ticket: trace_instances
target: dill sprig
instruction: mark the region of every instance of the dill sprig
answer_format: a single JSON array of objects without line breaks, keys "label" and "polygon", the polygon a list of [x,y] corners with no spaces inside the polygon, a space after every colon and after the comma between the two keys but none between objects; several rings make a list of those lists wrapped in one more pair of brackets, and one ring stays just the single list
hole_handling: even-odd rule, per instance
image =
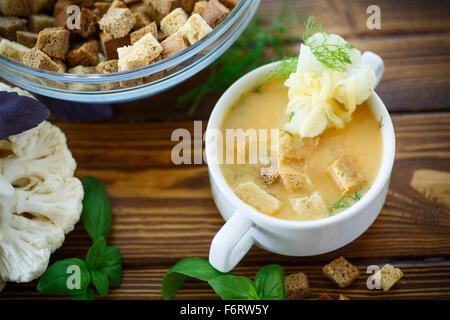
[{"label": "dill sprig", "polygon": [[[346,64],[352,63],[350,57],[350,50],[354,48],[350,43],[341,43],[335,44],[327,43],[330,35],[322,31],[322,24],[317,24],[315,17],[309,17],[304,24],[305,28],[305,32],[302,38],[305,45],[309,46],[316,59],[332,70],[339,71],[344,71],[346,68]],[[311,39],[311,37],[314,33],[321,33],[324,39],[320,40]]]},{"label": "dill sprig", "polygon": [[339,209],[341,209],[346,208],[350,206],[350,203],[346,200],[347,196],[345,195],[344,195],[336,202],[331,206],[329,210],[329,214],[330,216],[334,214],[334,210]]},{"label": "dill sprig", "polygon": [[289,78],[290,74],[295,72],[297,68],[298,62],[298,57],[294,57],[290,58],[286,58],[281,61],[274,70],[273,70],[266,74],[265,79],[254,91],[259,92],[262,87],[275,77],[278,76],[285,78]]},{"label": "dill sprig", "polygon": [[378,122],[378,128],[380,128],[381,129],[384,125],[383,120],[383,116],[381,116]]},{"label": "dill sprig", "polygon": [[[222,56],[209,67],[209,78],[200,85],[179,97],[177,101],[177,107],[183,107],[190,106],[188,113],[191,117],[206,95],[214,93],[220,92],[228,87],[243,75],[269,62],[279,60],[285,56],[286,52],[286,44],[297,42],[298,36],[291,31],[290,25],[303,22],[303,16],[298,14],[289,14],[289,6],[291,1],[285,1],[285,6],[282,13],[276,16],[272,17],[269,13],[266,15],[260,12],[258,16],[254,18],[242,35]],[[272,49],[270,57],[266,56],[266,49]],[[262,20],[272,19],[269,25]]]}]

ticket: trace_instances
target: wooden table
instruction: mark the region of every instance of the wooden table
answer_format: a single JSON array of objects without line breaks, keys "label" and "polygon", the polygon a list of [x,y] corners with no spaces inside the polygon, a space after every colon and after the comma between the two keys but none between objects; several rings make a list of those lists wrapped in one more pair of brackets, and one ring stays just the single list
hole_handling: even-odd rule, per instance
[{"label": "wooden table", "polygon": [[[377,90],[391,113],[397,135],[397,152],[388,196],[384,209],[370,228],[354,242],[336,251],[313,257],[297,258],[282,256],[254,247],[235,270],[236,274],[253,277],[260,266],[279,262],[285,269],[287,274],[302,271],[308,275],[314,298],[325,292],[335,298],[341,292],[353,299],[424,299],[450,298],[450,36],[449,1],[420,1],[398,0],[380,1],[382,30],[366,29],[366,8],[374,1],[294,1],[294,11],[317,16],[328,32],[339,33],[362,51],[371,50],[383,56],[386,67],[384,77]],[[188,117],[186,110],[175,108],[176,97],[199,84],[209,75],[204,71],[182,85],[158,96],[144,100],[115,106],[115,118],[99,124],[56,122],[67,135],[69,145],[78,164],[77,176],[94,175],[105,183],[113,205],[113,225],[109,242],[121,248],[124,266],[122,286],[110,290],[109,299],[161,299],[160,286],[163,275],[177,261],[186,257],[207,257],[211,240],[223,223],[211,197],[206,165],[173,165],[170,159],[171,149],[176,143],[169,140],[175,128],[187,128],[193,132],[193,120],[203,120],[205,125],[212,108],[221,94],[208,96],[193,117]],[[405,276],[390,292],[370,291],[366,288],[367,265],[392,263],[403,270]],[[360,268],[361,276],[355,283],[344,289],[339,289],[322,275],[321,267],[341,254]],[[79,223],[61,248],[53,255],[52,260],[71,257],[84,257],[90,244],[89,237]],[[25,298],[40,299],[49,297],[36,291],[36,282],[28,284],[8,284],[0,298],[13,299]],[[206,283],[189,280],[178,293],[176,298],[191,299],[218,298]],[[264,0],[260,8],[270,12],[280,12],[280,1]]]}]

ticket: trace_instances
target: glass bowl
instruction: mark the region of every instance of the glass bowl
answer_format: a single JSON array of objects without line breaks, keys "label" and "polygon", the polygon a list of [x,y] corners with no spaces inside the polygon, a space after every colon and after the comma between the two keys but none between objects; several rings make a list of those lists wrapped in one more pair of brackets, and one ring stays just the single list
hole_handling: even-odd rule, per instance
[{"label": "glass bowl", "polygon": [[208,36],[179,53],[170,57],[147,66],[122,72],[103,74],[79,74],[59,73],[33,68],[6,57],[0,55],[0,77],[18,86],[35,93],[53,98],[84,103],[114,103],[135,100],[160,93],[188,79],[209,65],[228,49],[243,32],[255,14],[261,0],[241,0],[231,12]]}]

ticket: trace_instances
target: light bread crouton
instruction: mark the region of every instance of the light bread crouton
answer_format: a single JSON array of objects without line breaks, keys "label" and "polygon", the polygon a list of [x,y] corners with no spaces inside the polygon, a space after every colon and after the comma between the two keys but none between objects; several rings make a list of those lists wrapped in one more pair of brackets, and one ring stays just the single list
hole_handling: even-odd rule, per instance
[{"label": "light bread crouton", "polygon": [[310,289],[308,279],[306,274],[300,272],[286,276],[284,281],[286,290],[287,300],[296,300],[305,298],[310,295]]},{"label": "light bread crouton", "polygon": [[173,55],[187,48],[187,45],[185,40],[180,31],[173,34],[163,41],[161,43],[162,48],[163,46],[163,50],[161,54],[162,59],[164,59]]},{"label": "light bread crouton", "polygon": [[322,198],[316,191],[312,195],[298,198],[291,198],[290,201],[292,209],[297,213],[298,217],[302,220],[308,220],[312,218],[324,218],[328,216],[328,211]]},{"label": "light bread crouton", "polygon": [[345,287],[349,285],[359,276],[359,272],[358,268],[354,266],[341,256],[340,258],[334,260],[328,264],[323,267],[323,274],[329,279],[335,283],[341,288]]},{"label": "light bread crouton", "polygon": [[209,1],[197,1],[194,6],[193,13],[196,13],[200,15],[202,14],[208,2]]},{"label": "light bread crouton", "polygon": [[260,170],[260,177],[265,184],[270,185],[278,181],[279,177],[279,173],[277,169],[271,166],[267,166],[269,167],[261,167]]},{"label": "light bread crouton", "polygon": [[180,30],[181,27],[187,22],[188,16],[185,11],[181,8],[177,8],[171,12],[161,20],[160,25],[161,29],[165,34],[167,37],[171,35]]},{"label": "light bread crouton", "polygon": [[375,275],[375,277],[379,277],[381,281],[381,286],[383,290],[383,291],[387,291],[403,276],[403,272],[398,268],[396,268],[389,264],[385,264]]},{"label": "light bread crouton", "polygon": [[329,166],[327,170],[338,186],[341,191],[345,194],[353,191],[359,187],[363,183],[364,179],[357,161],[356,157],[346,156],[341,156]]},{"label": "light bread crouton", "polygon": [[114,9],[109,9],[107,13],[103,16],[99,22],[100,29],[105,32],[111,34],[115,38],[120,38],[124,37],[129,34],[129,33],[136,23],[136,19],[131,10],[127,8],[112,8]]},{"label": "light bread crouton", "polygon": [[26,53],[30,50],[29,48],[21,44],[14,42],[10,41],[7,39],[1,39],[0,42],[0,54],[17,61],[19,62],[23,62],[23,58]]},{"label": "light bread crouton", "polygon": [[147,34],[134,44],[134,45],[118,49],[119,62],[118,63],[119,71],[131,70],[137,68],[142,67],[151,63],[159,57],[163,49],[159,43],[151,33],[147,33]]},{"label": "light bread crouton", "polygon": [[286,187],[289,191],[294,193],[299,192],[305,192],[311,190],[313,186],[309,176],[307,173],[305,160],[302,158],[296,158],[287,156],[282,154],[279,160],[279,172],[282,179]]},{"label": "light bread crouton", "polygon": [[278,199],[274,197],[265,191],[253,182],[247,182],[238,185],[234,191],[239,198],[259,211],[268,214],[272,214],[279,210],[281,203]]},{"label": "light bread crouton", "polygon": [[23,63],[31,67],[42,69],[55,72],[59,72],[62,70],[61,65],[60,65],[55,62],[47,55],[40,50],[35,47],[31,49],[24,55],[23,59]]},{"label": "light bread crouton", "polygon": [[220,2],[217,0],[209,0],[204,9],[201,15],[208,24],[213,28],[214,28],[224,20],[226,16],[230,13],[230,10]]},{"label": "light bread crouton", "polygon": [[213,30],[199,14],[192,14],[189,18],[185,25],[180,29],[183,35],[188,42],[192,45],[200,40],[205,37]]}]

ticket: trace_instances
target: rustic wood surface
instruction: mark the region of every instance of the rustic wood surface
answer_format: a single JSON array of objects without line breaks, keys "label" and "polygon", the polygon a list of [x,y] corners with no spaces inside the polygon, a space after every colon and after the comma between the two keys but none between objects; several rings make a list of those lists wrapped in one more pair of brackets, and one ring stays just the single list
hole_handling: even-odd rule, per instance
[{"label": "rustic wood surface", "polygon": [[[450,13],[450,1],[380,1],[383,29],[372,31],[365,28],[366,9],[373,1],[294,1],[295,11],[318,17],[329,32],[339,32],[361,50],[373,50],[385,59],[385,75],[377,90],[391,113],[397,137],[397,152],[389,191],[385,206],[374,224],[354,242],[336,251],[313,257],[297,258],[281,256],[254,247],[234,271],[238,274],[252,277],[262,265],[279,262],[285,269],[287,274],[302,271],[308,275],[314,298],[325,292],[335,298],[341,292],[353,299],[450,299],[450,196],[449,185],[450,163]],[[108,299],[161,299],[160,281],[170,266],[185,257],[207,257],[211,239],[223,223],[211,197],[206,165],[174,166],[170,159],[171,148],[176,144],[169,139],[175,128],[186,128],[193,132],[193,119],[203,120],[204,128],[212,108],[221,94],[208,95],[192,118],[187,115],[187,110],[175,108],[175,98],[207,79],[208,72],[204,71],[178,87],[155,97],[114,106],[115,117],[107,122],[94,124],[70,123],[55,119],[56,123],[67,135],[69,145],[78,164],[77,176],[94,175],[105,183],[113,205],[113,225],[109,242],[121,248],[124,266],[122,286],[111,290]],[[341,254],[360,268],[361,277],[349,287],[340,290],[321,274],[321,267]],[[389,292],[369,291],[366,286],[367,265],[398,264],[405,276]],[[91,242],[80,223],[52,258],[84,257]],[[49,297],[36,291],[36,282],[28,284],[8,284],[0,299],[40,299]],[[185,299],[213,299],[217,297],[205,283],[189,279],[175,297]],[[262,0],[261,11],[278,12],[282,6],[277,0]],[[298,44],[289,44],[293,51],[298,50]]]}]

